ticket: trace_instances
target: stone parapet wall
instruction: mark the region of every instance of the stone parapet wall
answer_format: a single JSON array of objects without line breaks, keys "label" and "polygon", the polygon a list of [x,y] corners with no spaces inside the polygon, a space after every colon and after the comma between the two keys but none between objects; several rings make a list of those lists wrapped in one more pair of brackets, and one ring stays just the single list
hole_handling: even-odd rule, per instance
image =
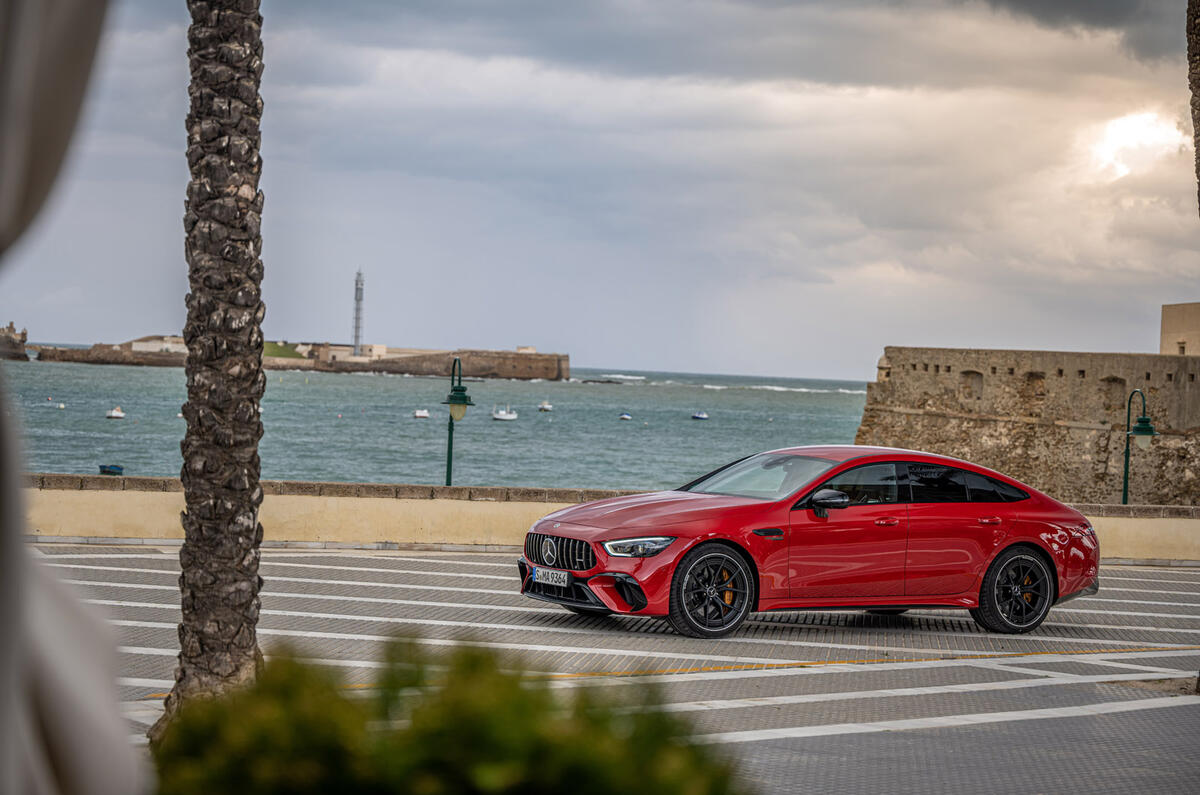
[{"label": "stone parapet wall", "polygon": [[[571,504],[633,493],[625,491],[510,487],[449,487],[409,484],[363,484],[284,481],[262,481],[266,494],[260,514],[267,545],[330,547],[430,547],[519,548],[529,526],[543,516]],[[173,543],[183,539],[179,516],[184,507],[181,483],[176,478],[113,477],[52,474],[26,474],[23,492],[30,537],[46,541],[102,540],[113,543]],[[1105,558],[1178,564],[1200,561],[1200,506],[1131,505],[1127,506],[1081,504],[1074,506],[1094,522]]]}]

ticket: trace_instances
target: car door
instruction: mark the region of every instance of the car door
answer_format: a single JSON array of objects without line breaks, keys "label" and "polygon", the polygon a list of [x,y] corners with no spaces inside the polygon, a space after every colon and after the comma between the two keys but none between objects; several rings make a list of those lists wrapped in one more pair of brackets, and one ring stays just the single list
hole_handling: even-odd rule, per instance
[{"label": "car door", "polygon": [[970,478],[981,476],[956,468],[938,464],[908,463],[906,467],[911,490],[905,593],[910,596],[959,594],[974,588],[983,566],[998,540],[1006,531],[1001,505],[994,502],[971,502],[968,483]]},{"label": "car door", "polygon": [[800,504],[790,513],[789,555],[790,591],[792,598],[851,598],[903,595],[907,539],[907,513],[903,500],[902,471],[895,463],[871,463],[838,473],[813,490],[832,489],[846,493],[851,499],[846,508],[820,510]]}]

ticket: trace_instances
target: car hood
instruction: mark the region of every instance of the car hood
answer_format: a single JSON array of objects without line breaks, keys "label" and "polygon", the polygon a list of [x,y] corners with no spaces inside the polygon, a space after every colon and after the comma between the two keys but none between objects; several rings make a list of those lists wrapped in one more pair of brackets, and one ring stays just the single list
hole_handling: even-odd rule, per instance
[{"label": "car hood", "polygon": [[750,498],[674,491],[665,491],[606,499],[569,507],[546,516],[536,527],[537,532],[554,533],[554,524],[561,525],[560,530],[569,527],[582,536],[597,536],[603,533],[589,533],[588,530],[607,531],[629,529],[653,530],[653,528],[704,520],[715,514],[739,508],[765,508],[772,503]]}]

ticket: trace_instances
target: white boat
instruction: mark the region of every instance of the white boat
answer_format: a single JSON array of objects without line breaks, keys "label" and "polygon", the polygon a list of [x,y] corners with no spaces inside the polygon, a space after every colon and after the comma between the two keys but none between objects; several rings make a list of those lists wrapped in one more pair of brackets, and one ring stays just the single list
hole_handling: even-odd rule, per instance
[{"label": "white boat", "polygon": [[553,411],[553,405],[547,400],[543,400],[538,404],[537,408],[539,412],[549,412]]},{"label": "white boat", "polygon": [[425,418],[427,419],[431,417],[429,409],[415,409],[412,414],[413,418]]},{"label": "white boat", "polygon": [[626,421],[632,420],[632,415],[626,412],[624,412],[619,415],[619,420]]},{"label": "white boat", "polygon": [[506,406],[506,409],[493,408],[492,416],[493,420],[506,421],[513,421],[518,419],[518,412],[511,409],[511,406]]},{"label": "white boat", "polygon": [[106,419],[124,419],[126,415],[123,411],[120,406],[117,406],[106,413]]},{"label": "white boat", "polygon": [[704,411],[699,411],[694,413],[691,417],[694,420],[709,420],[709,415]]}]

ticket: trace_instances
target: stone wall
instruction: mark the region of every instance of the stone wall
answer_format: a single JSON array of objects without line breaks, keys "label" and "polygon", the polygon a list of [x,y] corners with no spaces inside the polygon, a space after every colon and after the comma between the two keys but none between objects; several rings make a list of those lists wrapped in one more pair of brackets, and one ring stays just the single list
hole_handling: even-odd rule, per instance
[{"label": "stone wall", "polygon": [[[877,381],[871,384],[855,443],[912,448],[963,458],[1005,472],[1063,500],[1099,503],[1119,502],[1124,464],[1126,399],[1133,388],[1141,388],[1147,395],[1149,413],[1160,435],[1148,451],[1132,449],[1130,499],[1136,503],[1200,504],[1200,356],[1186,356],[887,347],[879,363]],[[1134,399],[1134,418],[1140,413],[1140,400]]]},{"label": "stone wall", "polygon": [[[632,493],[606,490],[563,489],[262,481],[265,496],[260,514],[267,546],[403,548],[472,548],[516,550],[530,525],[542,516],[571,504]],[[111,477],[56,474],[26,474],[23,491],[29,536],[39,541],[164,544],[181,541],[182,486],[177,478]],[[1105,560],[1192,566],[1200,561],[1200,507],[1144,505],[1075,505],[1096,527]]]}]

